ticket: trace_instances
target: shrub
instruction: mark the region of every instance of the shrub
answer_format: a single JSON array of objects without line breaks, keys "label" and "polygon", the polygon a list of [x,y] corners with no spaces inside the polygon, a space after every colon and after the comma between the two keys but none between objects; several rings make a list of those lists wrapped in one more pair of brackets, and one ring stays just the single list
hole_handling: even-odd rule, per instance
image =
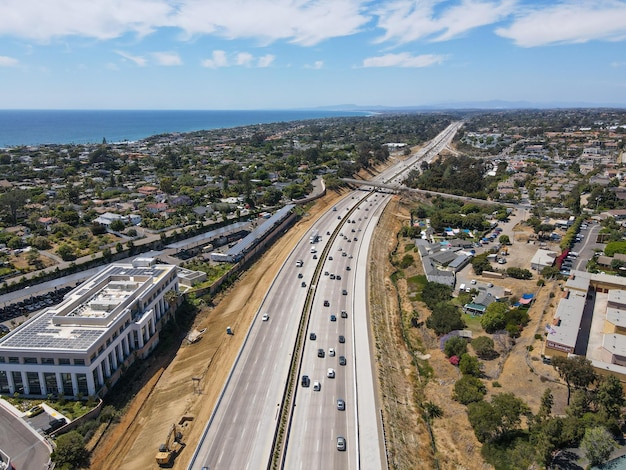
[{"label": "shrub", "polygon": [[447,340],[444,346],[444,352],[448,358],[455,356],[460,357],[467,352],[467,343],[465,339],[457,336],[454,336]]}]

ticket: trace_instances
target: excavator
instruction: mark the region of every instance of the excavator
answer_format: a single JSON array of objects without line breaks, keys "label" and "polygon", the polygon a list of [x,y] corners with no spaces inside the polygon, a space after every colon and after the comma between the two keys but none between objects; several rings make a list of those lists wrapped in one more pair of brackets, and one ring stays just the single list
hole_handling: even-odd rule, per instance
[{"label": "excavator", "polygon": [[176,424],[172,424],[165,443],[161,444],[158,452],[156,455],[156,461],[159,466],[165,467],[172,466],[175,458],[184,445],[182,441],[183,435]]}]

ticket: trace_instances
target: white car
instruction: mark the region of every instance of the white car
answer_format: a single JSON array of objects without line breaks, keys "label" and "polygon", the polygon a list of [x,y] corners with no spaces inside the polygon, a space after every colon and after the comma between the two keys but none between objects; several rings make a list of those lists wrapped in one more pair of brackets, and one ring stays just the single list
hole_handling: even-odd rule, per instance
[{"label": "white car", "polygon": [[327,372],[327,377],[330,378],[335,378],[335,373],[334,369],[330,368],[329,368]]},{"label": "white car", "polygon": [[269,315],[270,314],[267,313],[263,314],[262,319],[264,321],[268,321],[269,319]]},{"label": "white car", "polygon": [[334,357],[335,355],[335,349],[333,348],[329,348],[329,356]]}]

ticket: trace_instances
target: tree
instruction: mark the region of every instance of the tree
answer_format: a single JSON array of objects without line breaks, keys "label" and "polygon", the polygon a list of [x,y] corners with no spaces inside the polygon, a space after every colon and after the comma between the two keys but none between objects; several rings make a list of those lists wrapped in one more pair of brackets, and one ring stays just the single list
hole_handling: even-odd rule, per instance
[{"label": "tree", "polygon": [[465,375],[470,375],[476,377],[482,376],[482,363],[476,357],[466,353],[461,356],[459,366],[459,370]]},{"label": "tree", "polygon": [[596,401],[600,410],[606,418],[620,419],[622,412],[622,408],[625,404],[624,393],[620,380],[615,375],[609,375],[603,377],[598,386],[596,396]]},{"label": "tree", "polygon": [[617,447],[613,438],[609,432],[603,426],[597,426],[587,429],[581,442],[581,448],[584,452],[585,456],[591,465],[597,466],[606,462],[614,448]]},{"label": "tree", "polygon": [[490,403],[480,400],[469,403],[467,409],[469,421],[479,442],[484,443],[492,440],[495,434],[495,430],[497,429],[498,422],[492,407]]},{"label": "tree", "polygon": [[483,329],[488,333],[493,333],[504,328],[506,324],[506,311],[508,310],[508,306],[501,302],[494,302],[487,306],[485,313],[481,316],[480,322]]},{"label": "tree", "polygon": [[471,262],[474,271],[477,275],[481,275],[485,271],[491,271],[492,267],[487,257],[488,253],[484,253],[474,257]]},{"label": "tree", "polygon": [[77,258],[76,257],[73,247],[69,245],[64,243],[59,246],[57,250],[57,254],[59,254],[64,261],[71,261]]},{"label": "tree", "polygon": [[584,388],[596,381],[597,377],[590,361],[581,356],[565,357],[561,356],[557,356],[552,359],[552,365],[558,372],[561,378],[566,382],[568,393],[567,403],[569,406],[571,396],[572,388]]},{"label": "tree", "polygon": [[532,272],[526,269],[517,267],[509,267],[506,271],[507,275],[515,279],[521,279],[525,280],[532,279]]},{"label": "tree", "polygon": [[501,235],[499,238],[499,240],[500,244],[505,245],[510,245],[510,239],[508,235]]},{"label": "tree", "polygon": [[433,309],[435,305],[441,302],[447,301],[452,298],[452,289],[450,286],[430,281],[425,284],[421,294],[422,299],[431,310]]},{"label": "tree", "polygon": [[448,358],[454,356],[460,357],[466,353],[467,349],[467,342],[465,339],[458,336],[454,336],[447,340],[444,346],[444,352]]},{"label": "tree", "polygon": [[56,441],[56,448],[51,455],[52,460],[56,463],[59,468],[64,469],[73,469],[87,466],[89,462],[89,454],[84,445],[83,438],[77,431],[71,431],[58,437]]},{"label": "tree", "polygon": [[510,393],[500,393],[493,397],[491,403],[499,419],[499,435],[501,436],[518,429],[521,422],[521,416],[530,414],[530,409],[523,400]]},{"label": "tree", "polygon": [[124,222],[120,219],[116,219],[111,222],[110,226],[109,226],[111,230],[115,232],[119,232],[123,230],[125,226]]},{"label": "tree", "polygon": [[472,340],[471,345],[478,357],[482,359],[492,359],[498,355],[494,348],[494,342],[492,338],[485,336],[481,336]]},{"label": "tree", "polygon": [[26,190],[16,189],[4,193],[0,195],[0,208],[7,213],[12,223],[17,225],[17,217],[18,213],[23,207],[28,199],[29,194]]},{"label": "tree", "polygon": [[43,236],[37,236],[30,239],[29,242],[32,247],[41,250],[46,250],[50,248],[51,248],[51,244],[47,238]]},{"label": "tree", "polygon": [[465,324],[462,318],[459,310],[456,306],[446,302],[441,302],[434,306],[433,312],[426,321],[427,327],[433,329],[437,335],[447,334],[451,331],[464,328]]},{"label": "tree", "polygon": [[541,400],[541,404],[537,416],[538,419],[541,420],[549,418],[551,414],[554,402],[554,398],[552,392],[550,388],[546,388],[543,394]]},{"label": "tree", "polygon": [[465,405],[475,402],[482,401],[486,393],[486,388],[480,379],[469,375],[465,375],[455,383],[453,394],[453,399]]}]

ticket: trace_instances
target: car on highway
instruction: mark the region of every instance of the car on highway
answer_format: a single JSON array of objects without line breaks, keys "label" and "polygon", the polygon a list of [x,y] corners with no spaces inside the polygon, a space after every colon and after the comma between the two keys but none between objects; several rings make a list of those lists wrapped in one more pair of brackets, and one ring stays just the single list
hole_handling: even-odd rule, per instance
[{"label": "car on highway", "polygon": [[330,302],[328,300],[324,300],[324,305],[325,307],[329,307],[330,306]]},{"label": "car on highway", "polygon": [[316,334],[317,333],[311,332],[309,336],[310,340],[316,340]]},{"label": "car on highway", "polygon": [[302,281],[301,283],[301,287],[306,287],[306,282]]},{"label": "car on highway", "polygon": [[349,271],[351,270],[350,266],[346,266],[346,270]]},{"label": "car on highway", "polygon": [[269,319],[269,315],[268,313],[264,313],[262,317],[263,322],[264,321],[268,321]]},{"label": "car on highway", "polygon": [[301,278],[299,279],[303,278],[303,273],[298,273],[298,278]]},{"label": "car on highway", "polygon": [[345,337],[343,335],[339,335],[339,338],[338,336],[339,343],[345,343]]},{"label": "car on highway", "polygon": [[337,438],[337,450],[340,451],[345,451],[346,449],[346,441],[344,437],[340,436],[338,437]]},{"label": "car on highway", "polygon": [[344,295],[344,296],[348,294],[347,290],[345,289],[342,290],[342,295]]},{"label": "car on highway", "polygon": [[329,348],[329,355],[330,357],[334,357],[335,355],[335,349],[333,348]]},{"label": "car on highway", "polygon": [[330,255],[328,258],[329,261],[332,261],[333,259],[332,255],[331,257]]},{"label": "car on highway", "polygon": [[346,257],[347,255],[347,253],[346,252],[342,252],[342,257]]},{"label": "car on highway", "polygon": [[336,279],[339,280],[341,280],[341,276],[340,275],[336,275]]},{"label": "car on highway", "polygon": [[342,399],[337,399],[337,409],[340,411],[345,411],[345,401]]},{"label": "car on highway", "polygon": [[343,310],[341,312],[341,318],[345,318],[344,319],[348,317],[347,311]]},{"label": "car on highway", "polygon": [[320,358],[324,358],[325,356],[325,354],[324,349],[320,348],[319,347],[317,354],[318,357]]},{"label": "car on highway", "polygon": [[336,319],[336,315],[332,314],[330,316],[330,320],[331,322],[335,322],[337,318]]},{"label": "car on highway", "polygon": [[329,277],[331,280],[335,280],[336,279],[336,275],[333,273],[331,273]]},{"label": "car on highway", "polygon": [[308,375],[303,375],[301,379],[301,383],[302,387],[309,387],[310,385],[310,379]]},{"label": "car on highway", "polygon": [[325,271],[324,274],[325,276],[329,276],[330,273],[327,271]]},{"label": "car on highway", "polygon": [[318,259],[317,255],[315,253],[312,258],[313,259]]},{"label": "car on highway", "polygon": [[30,418],[38,415],[44,412],[44,408],[40,405],[35,405],[27,411],[26,410],[25,416]]},{"label": "car on highway", "polygon": [[321,385],[319,381],[314,381],[313,388],[314,391],[320,391],[321,389]]},{"label": "car on highway", "polygon": [[335,378],[335,373],[334,369],[330,368],[327,371],[327,377],[330,378]]},{"label": "car on highway", "polygon": [[344,366],[346,365],[347,361],[345,356],[340,356],[339,359],[339,365]]}]

